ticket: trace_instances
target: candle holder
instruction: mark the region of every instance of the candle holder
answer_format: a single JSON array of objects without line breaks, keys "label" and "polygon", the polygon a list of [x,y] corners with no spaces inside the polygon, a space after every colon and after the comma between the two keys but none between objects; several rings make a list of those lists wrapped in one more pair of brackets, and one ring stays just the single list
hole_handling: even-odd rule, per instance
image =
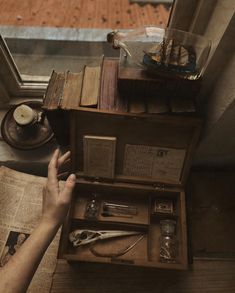
[{"label": "candle holder", "polygon": [[43,145],[52,139],[53,135],[54,135],[51,129],[48,121],[41,107],[43,102],[37,101],[28,101],[23,103],[13,106],[6,114],[3,119],[1,126],[1,130],[2,136],[6,143],[13,147],[17,149],[24,150],[28,150],[37,148]]}]

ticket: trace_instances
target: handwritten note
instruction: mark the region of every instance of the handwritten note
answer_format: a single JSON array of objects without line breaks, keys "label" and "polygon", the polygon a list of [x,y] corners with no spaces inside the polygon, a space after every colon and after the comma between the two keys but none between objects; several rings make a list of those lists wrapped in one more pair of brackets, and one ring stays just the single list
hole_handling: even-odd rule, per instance
[{"label": "handwritten note", "polygon": [[146,177],[160,179],[179,180],[181,175],[185,158],[186,153],[186,149],[178,149],[162,147],[155,146],[141,145],[134,145],[128,144],[125,146],[124,163],[124,169],[123,171],[124,175],[142,177]]}]

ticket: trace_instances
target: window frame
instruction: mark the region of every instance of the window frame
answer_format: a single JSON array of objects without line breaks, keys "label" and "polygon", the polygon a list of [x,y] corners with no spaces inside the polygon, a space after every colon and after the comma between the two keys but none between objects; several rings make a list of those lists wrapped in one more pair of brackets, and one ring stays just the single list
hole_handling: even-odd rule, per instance
[{"label": "window frame", "polygon": [[[27,76],[21,75],[16,65],[3,37],[0,34],[0,99],[2,95],[7,100],[18,97],[42,97],[48,85],[48,77]],[[209,22],[208,16],[211,12],[210,10],[216,0],[174,0],[168,22],[168,27],[203,34],[203,31]],[[79,31],[85,31],[81,33],[86,35],[87,31],[86,29],[80,29]],[[100,39],[100,43],[106,41]],[[102,38],[104,38],[103,34]]]},{"label": "window frame", "polygon": [[18,97],[27,96],[42,96],[44,93],[48,84],[49,83],[42,79],[35,80],[33,77],[26,80],[23,75],[21,75],[8,48],[8,47],[3,37],[0,34],[0,63],[1,67],[0,74],[0,79],[10,97],[12,96],[15,97],[20,96]]}]

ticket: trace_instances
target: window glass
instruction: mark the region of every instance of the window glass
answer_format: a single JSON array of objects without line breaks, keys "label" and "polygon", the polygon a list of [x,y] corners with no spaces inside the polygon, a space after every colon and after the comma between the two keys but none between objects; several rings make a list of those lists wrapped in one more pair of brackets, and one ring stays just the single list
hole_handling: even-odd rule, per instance
[{"label": "window glass", "polygon": [[24,75],[49,76],[52,70],[62,71],[65,70],[77,71],[81,69],[83,65],[95,60],[103,54],[110,56],[118,56],[118,52],[111,49],[106,42],[106,34],[113,29],[132,29],[150,24],[162,27],[166,27],[170,13],[172,2],[171,0],[153,1],[106,0],[80,1],[62,1],[61,5],[56,5],[56,1],[51,1],[49,6],[47,1],[40,1],[36,0],[25,8],[23,5],[14,6],[14,11],[11,12],[13,0],[8,0],[1,14],[0,24],[9,26],[2,29],[1,33],[5,39],[20,73]]}]

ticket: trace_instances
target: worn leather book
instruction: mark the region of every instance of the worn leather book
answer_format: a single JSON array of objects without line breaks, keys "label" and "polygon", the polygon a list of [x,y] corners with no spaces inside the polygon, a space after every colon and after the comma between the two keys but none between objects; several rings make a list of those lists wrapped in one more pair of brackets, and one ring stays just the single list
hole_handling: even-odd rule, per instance
[{"label": "worn leather book", "polygon": [[83,83],[82,89],[81,96],[80,106],[87,107],[97,107],[99,94],[100,88],[101,67],[101,65],[97,66],[85,66],[84,72]]},{"label": "worn leather book", "polygon": [[100,95],[98,104],[98,108],[101,110],[105,110],[121,112],[127,112],[128,108],[127,101],[128,103],[127,99],[121,96],[117,89],[117,85],[118,65],[118,59],[116,58],[104,58],[102,69],[101,80]]},{"label": "worn leather book", "polygon": [[77,110],[81,107],[92,107],[97,108],[100,91],[100,86],[101,70],[103,59],[103,55],[99,60],[94,63],[85,66],[80,72],[74,73],[69,71],[65,72],[59,72],[53,71],[50,78],[48,86],[43,101],[43,108],[50,124],[55,134],[57,141],[60,145],[69,145],[69,110]]},{"label": "worn leather book", "polygon": [[83,71],[78,73],[66,72],[58,72],[53,71],[50,78],[47,90],[44,97],[43,104],[43,108],[45,112],[49,122],[57,140],[60,145],[69,145],[69,114],[67,110],[73,109],[77,109],[79,106],[81,95],[82,84],[83,78]]},{"label": "worn leather book", "polygon": [[53,70],[49,82],[44,98],[43,105],[46,109],[50,110],[59,109],[57,108],[66,109],[75,109],[79,107],[81,97],[81,93],[83,78],[83,70],[78,73],[73,73],[69,71],[65,72],[60,72],[58,73]]},{"label": "worn leather book", "polygon": [[66,80],[64,85],[64,89],[62,99],[60,104],[60,108],[65,110],[76,109],[78,108],[80,103],[81,97],[82,85],[83,81],[84,71],[82,70],[81,72],[77,73],[67,72]]},{"label": "worn leather book", "polygon": [[131,113],[137,113],[135,114],[141,113],[145,113],[146,111],[146,99],[142,96],[134,95],[130,95],[128,101],[128,111]]},{"label": "worn leather book", "polygon": [[146,112],[159,114],[168,113],[179,114],[197,112],[197,99],[201,84],[201,79],[195,80],[188,80],[180,78],[161,77],[148,72],[141,68],[124,66],[126,65],[121,63],[120,62],[118,70],[118,89],[121,94],[129,97],[130,101],[129,103],[134,105],[134,107],[129,106],[129,109],[134,108],[135,110],[137,103],[138,107],[134,112],[139,113],[144,112],[144,107],[142,104],[142,110],[140,109],[141,105],[137,101],[141,97],[145,100]]},{"label": "worn leather book", "polygon": [[64,86],[66,73],[65,72],[61,72],[57,73],[57,72],[53,70],[51,75],[47,89],[44,97],[43,104],[44,107],[49,110],[57,109],[59,107],[62,97]]}]

